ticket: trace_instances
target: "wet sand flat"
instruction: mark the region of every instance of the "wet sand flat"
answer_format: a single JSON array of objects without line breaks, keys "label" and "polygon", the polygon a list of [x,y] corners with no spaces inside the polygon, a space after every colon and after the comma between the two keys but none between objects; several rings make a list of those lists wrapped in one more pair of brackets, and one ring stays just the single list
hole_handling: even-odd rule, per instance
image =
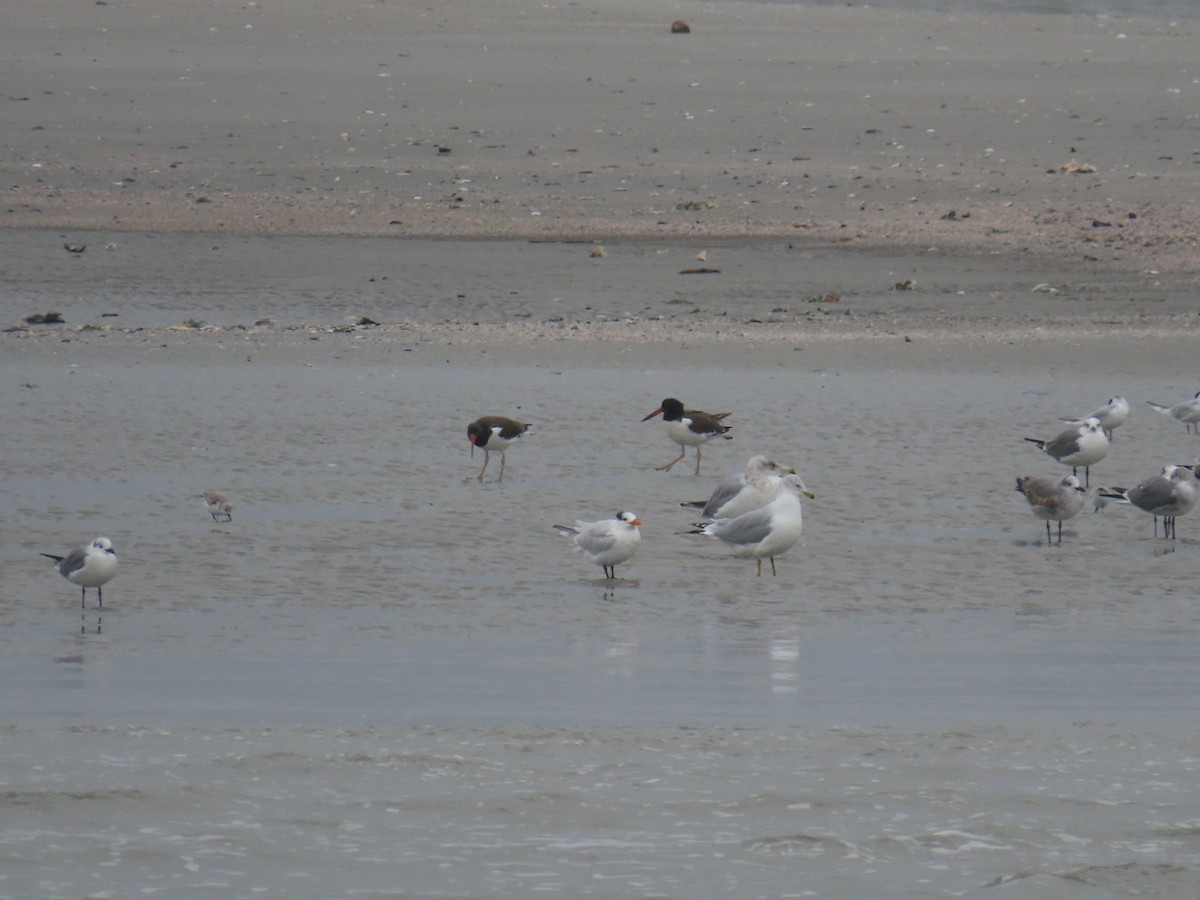
[{"label": "wet sand flat", "polygon": [[[1104,355],[1116,342],[1085,338],[1070,346],[1053,380],[1026,365],[1032,351],[990,341],[919,357],[900,356],[917,342],[819,341],[817,354],[771,345],[745,359],[720,342],[689,348],[643,342],[423,343],[381,330],[72,332],[6,338],[4,416],[6,450],[25,463],[5,476],[3,658],[6,883],[25,896],[51,881],[62,888],[225,885],[237,897],[302,878],[306,897],[340,888],[508,896],[535,884],[587,895],[597,866],[618,873],[616,894],[689,893],[719,872],[737,893],[780,894],[799,878],[823,891],[894,884],[895,896],[954,895],[1009,881],[1027,896],[1073,897],[1137,887],[1173,897],[1195,882],[1188,799],[1194,788],[1194,533],[1184,516],[1174,545],[1151,536],[1149,516],[1116,507],[1069,521],[1062,547],[1051,546],[1012,483],[1016,474],[1062,472],[1020,438],[1046,433],[1112,378],[1134,399],[1185,388],[1160,378],[1161,360],[1188,359],[1189,340],[1159,338],[1162,359]],[[818,496],[805,507],[806,535],[770,578],[684,531],[693,517],[680,508],[757,450],[796,464]],[[672,451],[659,425],[637,421],[670,390],[734,409],[735,441],[706,452],[703,476],[653,471]],[[548,525],[606,514],[631,506],[645,519],[643,547],[611,586]],[[1135,480],[1152,460],[1193,455],[1196,437],[1140,405],[1093,479]],[[78,593],[36,555],[102,531],[114,538],[123,563],[102,610],[78,608]],[[511,451],[505,483],[477,483],[464,432],[484,390],[493,405],[535,423],[527,444]],[[238,501],[231,524],[213,524],[199,492],[215,485]],[[612,439],[581,439],[575,415],[612,422]]]},{"label": "wet sand flat", "polygon": [[[0,39],[4,76],[1,392],[0,673],[0,897],[121,896],[150,891],[232,896],[856,896],[1181,897],[1197,893],[1194,567],[1199,519],[1180,517],[1177,542],[1154,537],[1150,515],[1114,505],[1070,519],[1055,547],[1014,486],[1016,476],[1067,473],[1022,439],[1049,436],[1118,393],[1134,408],[1091,482],[1122,486],[1200,456],[1200,439],[1149,407],[1196,393],[1195,21],[732,4],[233,4],[49,3],[9,10]],[[805,504],[805,535],[769,578],[689,530],[694,501],[760,451],[798,468],[817,497]],[[705,448],[702,476],[653,470],[676,452],[659,423],[639,421],[667,396],[732,413],[733,441]],[[611,584],[549,526],[624,510],[644,518],[642,547]],[[122,563],[99,611],[43,559],[102,534],[112,537]],[[476,481],[465,425],[485,412],[534,423],[500,483]],[[235,500],[231,523],[213,523],[200,493],[215,487]]]},{"label": "wet sand flat", "polygon": [[[804,718],[862,723],[1062,715],[1069,711],[1136,719],[1186,707],[1196,671],[1174,644],[1191,618],[1188,517],[1175,544],[1152,538],[1148,515],[1114,507],[1070,521],[1063,547],[1044,547],[1044,530],[1012,487],[1016,475],[1066,473],[1022,439],[1058,433],[1057,415],[1086,413],[1080,397],[1103,397],[1115,383],[1139,404],[1092,480],[1127,485],[1195,452],[1194,436],[1143,402],[1185,393],[1184,382],[1161,379],[1163,365],[1189,358],[1190,339],[1157,338],[1157,357],[1109,354],[1115,344],[1100,337],[1036,345],[1059,353],[1053,378],[1028,365],[1035,352],[995,340],[920,352],[921,341],[824,340],[800,347],[765,343],[741,360],[727,343],[702,343],[666,354],[658,343],[623,340],[496,344],[419,342],[400,330],[278,332],[71,332],[10,339],[5,368],[22,381],[6,402],[5,420],[21,424],[6,440],[13,457],[28,461],[5,481],[12,519],[6,564],[18,595],[46,594],[46,602],[10,608],[11,626],[36,632],[61,615],[77,594],[51,571],[20,563],[66,539],[106,532],[121,550],[123,571],[107,592],[111,611],[84,613],[84,632],[134,628],[184,629],[203,669],[217,653],[227,673],[265,653],[309,672],[255,696],[221,685],[228,714],[250,701],[251,716],[317,714],[311,687],[376,646],[381,655],[367,666],[415,663],[449,690],[464,674],[497,686],[506,701],[442,697],[425,679],[402,679],[379,696],[355,690],[354,717],[484,719],[628,719],[759,722],[795,715],[788,690],[783,704],[710,706],[708,691],[684,686],[714,661],[668,625],[727,628],[735,648],[742,632],[812,647],[781,670],[842,647],[911,641],[898,657],[874,654],[923,686],[895,697],[895,678],[861,685],[855,667],[806,671],[823,686]],[[806,504],[807,535],[771,579],[685,531],[695,514],[681,508],[760,451],[797,466],[819,498]],[[631,615],[628,652],[679,670],[684,684],[635,667],[652,679],[615,710],[604,700],[533,699],[525,680],[550,665],[587,679],[591,662],[557,655],[595,627],[606,633],[616,609]],[[706,448],[703,476],[653,471],[674,452],[659,424],[638,421],[667,394],[702,397],[712,408],[733,409],[734,440]],[[607,585],[549,526],[625,509],[646,519],[644,546],[616,585]],[[482,460],[469,458],[464,426],[485,409],[513,415],[535,426],[511,455],[504,484],[474,481]],[[1092,649],[1056,689],[992,691],[992,684],[1058,666],[1062,628],[1086,631]],[[1158,667],[1170,657],[1182,665],[1170,687],[1122,671],[1110,694],[1093,692],[1113,675],[1103,643],[1130,653],[1143,638]],[[94,707],[90,690],[64,695],[34,718],[128,716],[158,706],[138,691]],[[231,492],[237,504],[233,523],[214,526],[198,494],[212,486]],[[215,683],[184,679],[168,696],[203,717]],[[121,665],[181,665],[182,647],[155,658],[152,641]],[[335,693],[360,680],[347,669],[328,683]],[[958,672],[951,681],[929,680],[925,666]],[[416,641],[415,658],[379,636]],[[712,696],[757,692],[753,680]],[[1012,666],[1030,639],[1036,659]],[[775,663],[750,652],[752,670]],[[512,666],[513,643],[529,647]],[[242,637],[225,647],[227,628]]]}]

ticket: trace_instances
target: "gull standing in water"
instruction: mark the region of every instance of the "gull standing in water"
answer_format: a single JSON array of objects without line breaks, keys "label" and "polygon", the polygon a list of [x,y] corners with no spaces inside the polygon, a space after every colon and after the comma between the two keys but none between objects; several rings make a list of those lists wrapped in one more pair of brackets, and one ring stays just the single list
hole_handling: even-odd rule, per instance
[{"label": "gull standing in water", "polygon": [[1062,522],[1075,516],[1083,507],[1088,493],[1081,487],[1076,475],[1067,475],[1060,480],[1027,476],[1019,476],[1016,481],[1016,490],[1022,492],[1036,517],[1045,521],[1048,545],[1051,541],[1050,521],[1058,521],[1058,544],[1061,544]]},{"label": "gull standing in water", "polygon": [[770,559],[772,575],[776,574],[775,557],[780,556],[799,541],[802,531],[802,518],[801,495],[813,499],[815,495],[807,489],[799,474],[788,474],[781,479],[781,489],[778,497],[765,506],[734,518],[720,519],[710,523],[696,523],[691,533],[702,534],[717,538],[735,547],[734,556],[757,559],[757,574],[761,577],[763,557]]},{"label": "gull standing in water", "polygon": [[1059,462],[1072,467],[1072,474],[1077,474],[1077,467],[1085,467],[1085,484],[1090,484],[1090,466],[1102,460],[1108,452],[1110,443],[1101,426],[1100,420],[1094,417],[1086,417],[1080,426],[1061,433],[1052,439],[1025,438],[1025,440],[1035,444],[1039,449]]},{"label": "gull standing in water", "polygon": [[1105,434],[1111,442],[1115,429],[1127,421],[1130,411],[1130,405],[1124,396],[1114,396],[1104,405],[1085,416],[1078,419],[1060,418],[1059,421],[1078,427],[1083,425],[1087,418],[1097,418]]},{"label": "gull standing in water", "polygon": [[1167,406],[1150,401],[1146,401],[1157,411],[1166,414],[1185,425],[1186,430],[1190,433],[1195,430],[1200,430],[1200,391],[1194,397],[1171,406]]},{"label": "gull standing in water", "polygon": [[503,416],[483,416],[470,424],[467,431],[471,446],[471,456],[477,446],[485,453],[485,462],[476,479],[481,482],[489,462],[491,452],[498,452],[501,458],[501,466],[498,481],[503,481],[505,465],[505,453],[509,446],[521,437],[531,425],[527,423],[524,424]]},{"label": "gull standing in water", "polygon": [[581,551],[594,563],[602,566],[606,579],[615,580],[615,566],[628,560],[634,555],[640,543],[641,537],[638,527],[644,523],[631,511],[622,511],[609,518],[594,522],[577,521],[575,526],[555,525],[551,526],[573,541],[577,550]]},{"label": "gull standing in water", "polygon": [[1185,466],[1168,465],[1163,467],[1160,474],[1146,479],[1131,489],[1113,488],[1101,491],[1101,496],[1130,504],[1154,516],[1154,534],[1157,538],[1157,523],[1160,516],[1163,520],[1163,538],[1175,539],[1175,522],[1176,516],[1185,514],[1193,509],[1200,498],[1200,486],[1191,467]]},{"label": "gull standing in water", "polygon": [[693,501],[681,503],[682,506],[701,510],[702,516],[709,519],[732,518],[761,507],[774,500],[780,490],[783,476],[797,473],[794,468],[781,466],[774,460],[764,455],[755,455],[748,460],[745,472],[734,475],[719,484],[707,501]]},{"label": "gull standing in water", "polygon": [[660,407],[643,418],[643,422],[662,414],[668,434],[681,447],[680,455],[666,464],[656,468],[660,471],[669,471],[678,462],[684,458],[688,447],[696,446],[696,458],[695,475],[699,475],[701,456],[700,446],[717,437],[732,440],[727,434],[731,427],[722,424],[722,420],[731,413],[719,413],[711,414],[696,410],[685,410],[682,402],[674,398],[663,399]]},{"label": "gull standing in water", "polygon": [[55,561],[57,570],[62,576],[72,583],[81,587],[81,606],[86,609],[86,591],[90,586],[97,589],[99,607],[103,604],[102,586],[107,583],[115,576],[118,562],[111,540],[102,536],[94,539],[89,546],[72,549],[65,557],[46,553],[40,554]]}]

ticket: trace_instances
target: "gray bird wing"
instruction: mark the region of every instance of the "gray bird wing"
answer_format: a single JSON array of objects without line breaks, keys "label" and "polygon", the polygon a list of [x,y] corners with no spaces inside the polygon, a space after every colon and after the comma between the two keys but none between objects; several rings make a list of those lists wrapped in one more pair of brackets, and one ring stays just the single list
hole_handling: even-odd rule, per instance
[{"label": "gray bird wing", "polygon": [[1158,475],[1143,482],[1127,492],[1128,499],[1137,506],[1145,510],[1152,510],[1177,502],[1174,493],[1175,483]]},{"label": "gray bird wing", "polygon": [[593,526],[581,530],[576,540],[579,547],[587,553],[596,555],[606,552],[614,546],[616,539],[613,529],[606,523],[594,523]]},{"label": "gray bird wing", "polygon": [[58,568],[61,574],[66,576],[83,568],[86,560],[86,548],[77,548],[73,550],[59,563]]},{"label": "gray bird wing", "polygon": [[758,543],[770,535],[773,512],[768,506],[745,514],[733,519],[719,520],[708,528],[709,533],[729,543],[744,545]]},{"label": "gray bird wing", "polygon": [[719,484],[700,513],[704,516],[713,517],[719,509],[740,492],[746,482],[744,476],[739,475],[728,479]]},{"label": "gray bird wing", "polygon": [[1112,414],[1117,409],[1111,400],[1109,403],[1088,413],[1084,416],[1079,418],[1059,417],[1059,421],[1076,426],[1082,426],[1087,418],[1096,418],[1103,424],[1106,417]]},{"label": "gray bird wing", "polygon": [[1031,506],[1046,508],[1052,507],[1060,496],[1059,485],[1046,479],[1032,478],[1023,481],[1021,489]]},{"label": "gray bird wing", "polygon": [[1052,456],[1057,459],[1073,455],[1079,451],[1080,443],[1080,436],[1073,432],[1065,432],[1045,444],[1045,451]]}]

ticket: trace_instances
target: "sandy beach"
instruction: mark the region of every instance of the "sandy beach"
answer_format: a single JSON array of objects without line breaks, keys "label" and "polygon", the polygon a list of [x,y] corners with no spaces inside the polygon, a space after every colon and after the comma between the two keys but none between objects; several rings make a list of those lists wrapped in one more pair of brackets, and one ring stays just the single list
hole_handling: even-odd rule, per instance
[{"label": "sandy beach", "polygon": [[[275,4],[203,2],[164,10],[146,3],[76,5],[55,0],[14,14],[5,35],[5,227],[156,232],[185,230],[238,234],[570,239],[761,236],[925,250],[931,246],[991,253],[1040,252],[1108,268],[1194,270],[1197,238],[1191,197],[1197,182],[1193,54],[1198,21],[921,12],[743,3],[445,4],[434,10],[403,3]],[[691,22],[690,35],[669,33],[676,18]]]},{"label": "sandy beach", "polygon": [[[668,317],[686,307],[689,328],[719,328],[712,315],[758,318],[800,311],[806,325],[835,313],[894,312],[911,329],[923,319],[1042,320],[1124,324],[1181,312],[1166,329],[1191,328],[1199,243],[1194,200],[1200,175],[1190,100],[1198,88],[1191,65],[1198,21],[920,12],[756,4],[452,4],[433,11],[397,3],[287,6],[202,3],[164,11],[139,3],[75,5],[51,2],[14,16],[6,33],[5,205],[0,218],[10,237],[3,273],[8,289],[56,284],[116,302],[81,310],[68,321],[119,311],[166,279],[213,281],[234,292],[240,275],[278,275],[284,321],[295,323],[305,297],[321,291],[380,322],[472,324],[486,298],[485,324],[595,323],[586,313]],[[568,266],[562,253],[530,259],[528,242],[580,242]],[[315,236],[407,239],[349,245],[311,240],[290,248],[283,238]],[[187,247],[175,245],[182,233],[212,236]],[[670,34],[669,22],[682,17],[692,33]],[[62,245],[87,246],[87,258],[73,258]],[[15,303],[11,319],[43,311]]]},{"label": "sandy beach", "polygon": [[[1152,535],[1150,515],[1115,505],[1068,520],[1056,547],[1013,486],[1016,475],[1068,473],[1028,444],[1121,393],[1135,410],[1090,478],[1122,486],[1200,456],[1200,439],[1147,405],[1196,393],[1199,20],[716,3],[69,3],[51,0],[8,10],[0,37],[3,285],[0,518],[0,899],[145,895],[249,897],[792,896],[1184,897],[1200,892],[1196,780],[1195,515],[1180,517],[1176,542]],[[693,501],[759,451],[799,468],[811,490],[803,538],[769,577],[688,531]],[[549,526],[633,508],[645,522],[639,553],[610,584]],[[733,438],[663,474],[675,446],[646,415],[668,396],[732,413]],[[43,559],[104,533],[122,559],[100,610]],[[483,412],[516,415],[534,426],[498,484],[468,452],[465,425]],[[199,495],[210,488],[233,496],[232,522],[213,522]]]}]

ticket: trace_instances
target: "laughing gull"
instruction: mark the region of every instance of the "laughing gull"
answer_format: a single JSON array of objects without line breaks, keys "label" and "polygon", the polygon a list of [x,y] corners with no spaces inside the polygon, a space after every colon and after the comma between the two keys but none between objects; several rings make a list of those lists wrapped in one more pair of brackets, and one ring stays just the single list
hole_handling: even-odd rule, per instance
[{"label": "laughing gull", "polygon": [[1200,391],[1194,397],[1171,406],[1167,406],[1151,401],[1147,401],[1152,408],[1171,417],[1185,425],[1186,430],[1190,433],[1195,430],[1200,430]]},{"label": "laughing gull", "polygon": [[575,526],[555,525],[551,526],[574,542],[577,550],[581,551],[594,563],[602,566],[606,579],[616,579],[615,566],[630,559],[637,550],[641,537],[638,527],[643,523],[633,512],[622,511],[609,518],[594,522],[577,521]]},{"label": "laughing gull", "polygon": [[1025,438],[1058,462],[1072,467],[1072,474],[1077,474],[1077,467],[1085,467],[1085,484],[1090,484],[1090,466],[1102,460],[1109,450],[1109,441],[1100,424],[1100,420],[1094,417],[1087,417],[1080,426],[1061,433],[1052,439]]},{"label": "laughing gull", "polygon": [[231,522],[233,504],[225,494],[216,491],[206,490],[202,494],[207,509],[210,513],[214,522],[222,521]]},{"label": "laughing gull", "polygon": [[777,498],[765,506],[734,518],[717,520],[710,523],[696,523],[691,533],[702,534],[717,538],[735,547],[734,556],[757,559],[757,574],[761,576],[763,558],[770,558],[772,574],[776,574],[775,557],[781,555],[798,542],[802,532],[802,510],[800,495],[813,499],[815,495],[807,489],[799,475],[789,474],[782,478],[782,488]]},{"label": "laughing gull", "polygon": [[107,583],[115,576],[118,562],[111,540],[102,536],[94,539],[89,546],[72,549],[65,557],[47,553],[40,554],[55,561],[57,570],[67,580],[81,587],[81,605],[86,609],[86,591],[90,586],[97,589],[99,607],[103,604],[102,586]]},{"label": "laughing gull", "polygon": [[660,407],[643,418],[643,422],[662,414],[668,435],[681,447],[680,455],[666,464],[658,467],[658,471],[669,471],[678,462],[684,458],[688,447],[696,446],[696,458],[695,475],[699,475],[701,456],[701,445],[717,437],[732,440],[727,434],[731,427],[722,424],[722,420],[731,414],[727,412],[711,414],[696,410],[685,410],[682,402],[674,398],[663,399]]},{"label": "laughing gull", "polygon": [[1191,467],[1185,466],[1168,465],[1163,467],[1160,474],[1146,479],[1131,489],[1113,488],[1101,490],[1101,496],[1130,504],[1154,516],[1154,534],[1157,538],[1157,523],[1160,516],[1163,520],[1163,538],[1175,539],[1175,520],[1178,515],[1183,515],[1192,510],[1200,497],[1200,486]]},{"label": "laughing gull", "polygon": [[1127,421],[1130,411],[1130,405],[1124,396],[1114,396],[1107,403],[1085,416],[1077,419],[1063,418],[1058,420],[1077,427],[1083,425],[1087,418],[1097,418],[1107,437],[1111,440],[1115,429]]},{"label": "laughing gull", "polygon": [[482,416],[468,426],[468,436],[471,443],[471,456],[477,446],[485,452],[485,462],[477,477],[478,481],[482,482],[492,451],[501,455],[501,469],[497,481],[502,481],[505,467],[505,453],[509,446],[521,437],[532,425],[501,416]]},{"label": "laughing gull", "polygon": [[1051,521],[1058,521],[1057,542],[1061,545],[1062,521],[1073,517],[1083,508],[1087,493],[1080,485],[1075,475],[1067,475],[1060,480],[1027,476],[1019,476],[1016,481],[1016,490],[1023,493],[1032,511],[1036,517],[1045,521],[1048,545],[1051,542]]},{"label": "laughing gull", "polygon": [[701,510],[702,516],[709,519],[732,518],[763,506],[775,499],[780,489],[783,475],[797,473],[794,468],[781,466],[774,460],[764,455],[754,455],[748,461],[744,472],[734,475],[719,484],[707,501],[693,501],[681,503],[682,506]]}]

